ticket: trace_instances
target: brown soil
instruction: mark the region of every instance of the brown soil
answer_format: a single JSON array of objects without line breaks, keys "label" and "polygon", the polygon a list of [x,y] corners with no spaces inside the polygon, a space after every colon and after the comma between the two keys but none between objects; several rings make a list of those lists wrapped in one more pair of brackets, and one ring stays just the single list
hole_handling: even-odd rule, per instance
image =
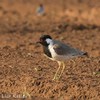
[{"label": "brown soil", "polygon": [[[0,100],[58,100],[100,100],[100,12],[100,1],[98,0],[40,0],[0,0]],[[70,60],[66,62],[66,68],[63,74],[61,79],[58,81],[53,81],[52,79],[58,67],[57,63],[50,60],[44,57],[41,45],[36,45],[35,43],[39,38],[42,34],[49,34],[55,39],[60,40],[84,51],[88,52],[89,57],[78,58],[74,59],[75,63]],[[44,16],[36,16],[36,9],[40,2],[44,4],[46,12]]]}]

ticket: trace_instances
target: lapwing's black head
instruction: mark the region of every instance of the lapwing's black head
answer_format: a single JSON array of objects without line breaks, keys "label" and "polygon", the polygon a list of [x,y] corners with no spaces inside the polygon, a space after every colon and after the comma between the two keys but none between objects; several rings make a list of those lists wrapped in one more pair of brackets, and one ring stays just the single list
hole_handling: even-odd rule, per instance
[{"label": "lapwing's black head", "polygon": [[48,40],[52,40],[51,36],[47,35],[42,35],[40,38],[38,43],[42,44],[44,46],[48,46],[50,44],[46,41]]}]

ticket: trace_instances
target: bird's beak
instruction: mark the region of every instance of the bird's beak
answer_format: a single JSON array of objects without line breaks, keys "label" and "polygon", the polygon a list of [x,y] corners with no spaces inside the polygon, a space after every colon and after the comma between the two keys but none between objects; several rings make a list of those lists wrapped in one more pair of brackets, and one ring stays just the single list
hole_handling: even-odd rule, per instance
[{"label": "bird's beak", "polygon": [[33,45],[37,43],[29,43],[29,45]]},{"label": "bird's beak", "polygon": [[40,44],[42,42],[38,41],[37,40],[36,44]]},{"label": "bird's beak", "polygon": [[32,43],[34,42],[29,43],[29,45],[36,45],[41,43],[42,42],[38,41],[36,42]]}]

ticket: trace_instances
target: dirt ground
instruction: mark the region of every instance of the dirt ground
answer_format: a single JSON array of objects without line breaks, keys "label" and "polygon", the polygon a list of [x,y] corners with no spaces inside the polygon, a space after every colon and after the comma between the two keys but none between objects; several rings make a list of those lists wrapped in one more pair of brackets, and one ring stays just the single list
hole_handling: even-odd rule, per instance
[{"label": "dirt ground", "polygon": [[[100,1],[98,0],[0,0],[0,100],[100,100]],[[88,52],[89,57],[76,58],[74,59],[75,63],[70,60],[66,61],[66,68],[63,74],[61,79],[57,81],[53,81],[52,79],[58,67],[58,64],[46,58],[43,54],[42,47],[35,44],[36,42],[42,34],[49,34],[55,39],[62,41],[71,45],[74,47],[79,48],[80,50]],[[36,9],[41,2],[45,8],[45,15],[41,16],[37,16]]]}]

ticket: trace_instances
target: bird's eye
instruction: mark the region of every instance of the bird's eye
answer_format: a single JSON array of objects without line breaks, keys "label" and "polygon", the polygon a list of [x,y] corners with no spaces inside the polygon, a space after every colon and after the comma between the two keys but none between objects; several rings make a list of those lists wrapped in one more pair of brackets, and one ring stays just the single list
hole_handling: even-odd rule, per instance
[{"label": "bird's eye", "polygon": [[43,42],[43,39],[40,39],[41,42]]}]

